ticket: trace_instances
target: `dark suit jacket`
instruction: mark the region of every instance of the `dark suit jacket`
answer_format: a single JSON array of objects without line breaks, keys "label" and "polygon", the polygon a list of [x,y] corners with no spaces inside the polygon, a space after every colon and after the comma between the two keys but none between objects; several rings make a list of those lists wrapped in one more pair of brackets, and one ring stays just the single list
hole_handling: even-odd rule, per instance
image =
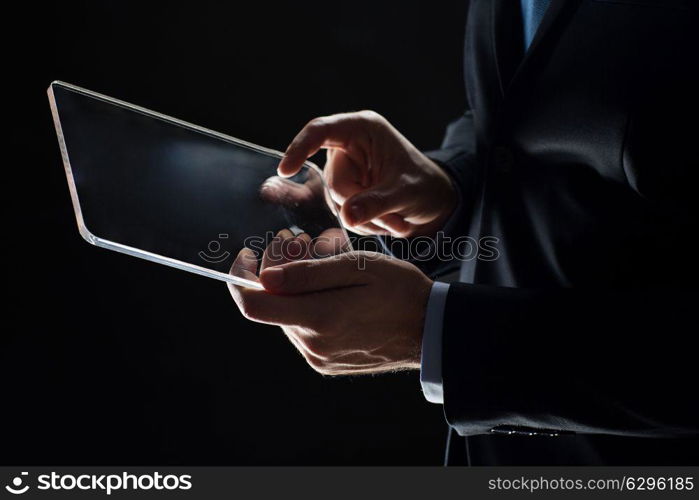
[{"label": "dark suit jacket", "polygon": [[[465,80],[470,111],[449,127],[442,149],[429,155],[448,169],[459,188],[463,203],[452,235],[495,236],[499,257],[493,261],[473,260],[462,264],[462,284],[452,284],[447,301],[443,337],[443,381],[446,419],[459,436],[475,436],[468,441],[471,463],[699,463],[698,443],[697,360],[698,257],[696,244],[699,164],[697,11],[692,0],[553,0],[528,53],[522,58],[520,3],[512,0],[472,0],[468,14],[465,50]],[[450,446],[452,463],[465,453],[464,442],[453,435]]]}]

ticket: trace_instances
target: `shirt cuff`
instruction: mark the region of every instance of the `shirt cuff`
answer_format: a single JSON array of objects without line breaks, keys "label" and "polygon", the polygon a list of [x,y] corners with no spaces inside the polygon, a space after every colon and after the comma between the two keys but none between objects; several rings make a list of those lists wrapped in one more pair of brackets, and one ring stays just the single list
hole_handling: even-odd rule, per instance
[{"label": "shirt cuff", "polygon": [[442,365],[442,342],[444,311],[450,284],[435,281],[431,290],[426,309],[422,343],[420,383],[425,397],[430,403],[443,404]]}]

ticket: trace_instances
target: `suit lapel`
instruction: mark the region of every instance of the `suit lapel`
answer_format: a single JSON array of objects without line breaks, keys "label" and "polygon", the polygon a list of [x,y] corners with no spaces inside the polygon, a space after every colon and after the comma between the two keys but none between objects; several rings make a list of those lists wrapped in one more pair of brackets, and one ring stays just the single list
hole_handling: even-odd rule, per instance
[{"label": "suit lapel", "polygon": [[478,141],[487,145],[493,139],[496,125],[507,101],[523,89],[540,62],[546,60],[560,27],[565,25],[566,14],[573,12],[580,0],[552,0],[528,51],[523,55],[523,39],[521,14],[519,2],[514,0],[472,0],[467,20],[465,50],[465,78],[470,108],[476,116],[476,130]]},{"label": "suit lapel", "polygon": [[464,71],[469,105],[475,116],[476,132],[478,141],[482,143],[492,136],[491,130],[494,116],[502,101],[502,91],[496,63],[495,50],[493,35],[494,21],[493,0],[472,0],[469,9],[466,30]]},{"label": "suit lapel", "polygon": [[500,97],[504,98],[507,89],[515,73],[522,62],[524,53],[523,30],[520,2],[513,0],[493,0],[491,4],[493,52],[497,74]]}]

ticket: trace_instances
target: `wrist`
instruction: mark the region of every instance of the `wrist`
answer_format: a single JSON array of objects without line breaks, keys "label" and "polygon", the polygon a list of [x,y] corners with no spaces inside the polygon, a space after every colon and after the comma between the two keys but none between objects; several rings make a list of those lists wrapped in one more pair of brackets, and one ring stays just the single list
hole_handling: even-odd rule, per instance
[{"label": "wrist", "polygon": [[433,236],[445,226],[447,222],[453,214],[458,204],[458,191],[450,175],[435,163],[430,160],[432,167],[430,170],[430,177],[425,192],[429,193],[429,198],[428,203],[433,209],[433,219],[423,227],[422,234],[424,235]]},{"label": "wrist", "polygon": [[438,192],[440,196],[441,206],[440,214],[438,218],[440,223],[439,227],[441,228],[452,215],[458,203],[457,189],[450,175],[441,168],[437,166],[437,174],[439,177],[439,184],[441,188]]},{"label": "wrist", "polygon": [[421,273],[421,284],[415,288],[416,303],[414,306],[417,313],[414,321],[410,330],[410,343],[411,347],[409,356],[407,361],[411,369],[420,369],[421,364],[424,327],[426,319],[427,308],[431,291],[435,282]]}]

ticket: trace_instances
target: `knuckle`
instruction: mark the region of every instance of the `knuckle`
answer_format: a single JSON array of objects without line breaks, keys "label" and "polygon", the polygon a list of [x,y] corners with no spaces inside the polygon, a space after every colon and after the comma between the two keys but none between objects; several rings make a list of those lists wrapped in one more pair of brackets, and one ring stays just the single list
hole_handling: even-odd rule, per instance
[{"label": "knuckle", "polygon": [[325,125],[327,124],[327,117],[322,116],[320,117],[316,117],[312,119],[307,123],[306,128],[312,129],[316,129],[321,128]]},{"label": "knuckle", "polygon": [[369,191],[364,194],[363,199],[363,203],[367,204],[371,207],[375,209],[382,207],[386,201],[386,197],[383,193],[376,191]]},{"label": "knuckle", "polygon": [[301,292],[310,288],[311,282],[311,278],[307,275],[310,273],[304,272],[307,266],[301,266],[303,269],[298,270],[301,271],[296,273],[297,269],[294,267],[287,267],[285,272],[286,274],[285,280],[286,284],[288,283],[289,288],[293,290]]},{"label": "knuckle", "polygon": [[399,177],[397,184],[397,186],[403,191],[409,190],[412,193],[417,194],[424,190],[425,179],[424,176],[411,174],[404,171]]},{"label": "knuckle", "polygon": [[384,117],[375,111],[371,110],[362,110],[357,113],[358,117],[368,122],[375,123],[382,123],[385,119]]}]

